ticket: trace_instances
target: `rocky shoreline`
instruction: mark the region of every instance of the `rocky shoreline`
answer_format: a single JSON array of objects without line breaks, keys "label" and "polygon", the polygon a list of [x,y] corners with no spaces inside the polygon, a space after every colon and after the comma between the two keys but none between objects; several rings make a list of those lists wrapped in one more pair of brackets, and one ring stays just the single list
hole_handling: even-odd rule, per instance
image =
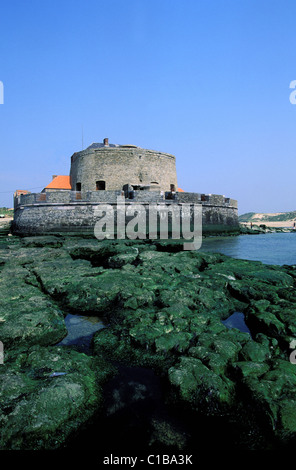
[{"label": "rocky shoreline", "polygon": [[[257,449],[288,448],[296,444],[296,408],[295,403],[296,365],[290,361],[291,343],[296,337],[296,266],[268,266],[258,262],[236,260],[220,254],[185,251],[181,242],[125,240],[107,241],[64,236],[0,237],[0,339],[4,346],[4,364],[0,364],[0,450],[48,450],[70,448],[83,437],[98,432],[99,423],[103,423],[108,436],[108,426],[122,425],[121,439],[129,416],[134,415],[130,433],[139,434],[144,446],[182,451],[188,449],[199,439],[209,449],[219,448],[220,444],[211,437],[219,434],[225,447],[224,429],[240,429],[236,442],[229,442],[229,448]],[[94,334],[92,353],[87,355],[78,351],[74,347],[57,345],[67,334],[65,318],[68,313],[105,318],[106,327]],[[222,324],[235,312],[242,312],[251,334]],[[208,434],[202,427],[210,423]]]},{"label": "rocky shoreline", "polygon": [[248,234],[252,235],[256,234],[273,233],[287,233],[291,232],[296,233],[296,232],[295,228],[291,227],[280,226],[276,227],[272,226],[268,226],[264,224],[256,225],[258,224],[252,224],[252,227],[247,224],[240,223],[240,229],[238,233],[238,235],[243,235]]}]

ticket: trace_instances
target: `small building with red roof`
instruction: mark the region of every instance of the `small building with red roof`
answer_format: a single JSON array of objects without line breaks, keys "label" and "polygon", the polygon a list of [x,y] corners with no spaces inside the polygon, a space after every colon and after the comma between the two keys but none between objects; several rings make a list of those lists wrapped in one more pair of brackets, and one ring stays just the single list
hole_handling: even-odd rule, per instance
[{"label": "small building with red roof", "polygon": [[52,180],[43,190],[42,192],[48,192],[60,190],[63,191],[67,191],[71,190],[70,176],[68,175],[53,175]]}]

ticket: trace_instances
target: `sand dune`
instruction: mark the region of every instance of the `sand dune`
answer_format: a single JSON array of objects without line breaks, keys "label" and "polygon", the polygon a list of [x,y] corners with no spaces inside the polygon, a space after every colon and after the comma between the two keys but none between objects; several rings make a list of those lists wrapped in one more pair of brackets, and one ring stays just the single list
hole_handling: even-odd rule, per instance
[{"label": "sand dune", "polygon": [[[293,228],[295,221],[295,219],[288,220],[284,221],[265,221],[267,220],[262,221],[258,220],[253,220],[252,218],[252,222],[253,226],[258,225],[264,224],[265,225],[268,227],[281,228]],[[240,222],[241,224],[246,226],[249,227],[251,226],[251,222]]]}]

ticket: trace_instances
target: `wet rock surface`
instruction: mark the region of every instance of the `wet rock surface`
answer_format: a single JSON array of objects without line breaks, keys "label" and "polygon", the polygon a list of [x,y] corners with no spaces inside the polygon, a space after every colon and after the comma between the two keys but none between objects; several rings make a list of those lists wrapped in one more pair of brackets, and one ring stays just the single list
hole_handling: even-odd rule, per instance
[{"label": "wet rock surface", "polygon": [[[109,440],[116,426],[118,439],[124,441],[124,429],[130,427],[145,445],[169,449],[185,449],[198,440],[210,449],[225,447],[227,438],[218,443],[218,430],[225,429],[236,443],[229,442],[229,447],[247,448],[293,447],[296,436],[296,410],[295,403],[296,365],[290,362],[290,344],[296,336],[296,296],[295,291],[296,269],[292,266],[268,266],[258,262],[231,259],[223,255],[182,250],[184,245],[179,242],[124,240],[117,241],[63,236],[25,237],[1,237],[0,244],[0,338],[4,346],[4,364],[0,365],[1,386],[0,403],[0,448],[5,449],[48,449],[70,447],[77,441],[82,445],[94,445],[93,441],[84,437],[103,422]],[[68,314],[102,317],[106,327],[95,333],[91,353],[87,355],[69,346],[57,346],[67,335],[65,319]],[[224,322],[235,312],[241,312],[250,333],[229,326]],[[204,431],[209,422],[212,431]],[[121,422],[122,432],[118,431]]]},{"label": "wet rock surface", "polygon": [[28,349],[20,350],[16,353],[10,352],[5,355],[5,364],[0,367],[1,394],[0,411],[1,409],[0,421],[1,429],[0,448],[12,450],[32,449],[39,450],[60,448],[68,437],[78,428],[89,420],[100,406],[102,401],[102,394],[96,370],[99,366],[94,359],[67,348],[34,346]]}]

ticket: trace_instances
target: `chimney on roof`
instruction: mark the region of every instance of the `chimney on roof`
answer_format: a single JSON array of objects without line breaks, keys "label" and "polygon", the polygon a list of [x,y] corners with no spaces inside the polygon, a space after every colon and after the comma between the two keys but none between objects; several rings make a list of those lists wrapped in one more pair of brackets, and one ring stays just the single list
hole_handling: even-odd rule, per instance
[{"label": "chimney on roof", "polygon": [[52,175],[52,180],[54,180],[57,176],[58,175]]},{"label": "chimney on roof", "polygon": [[103,142],[105,147],[108,147],[109,145],[109,139],[108,138],[104,138],[104,141]]}]

